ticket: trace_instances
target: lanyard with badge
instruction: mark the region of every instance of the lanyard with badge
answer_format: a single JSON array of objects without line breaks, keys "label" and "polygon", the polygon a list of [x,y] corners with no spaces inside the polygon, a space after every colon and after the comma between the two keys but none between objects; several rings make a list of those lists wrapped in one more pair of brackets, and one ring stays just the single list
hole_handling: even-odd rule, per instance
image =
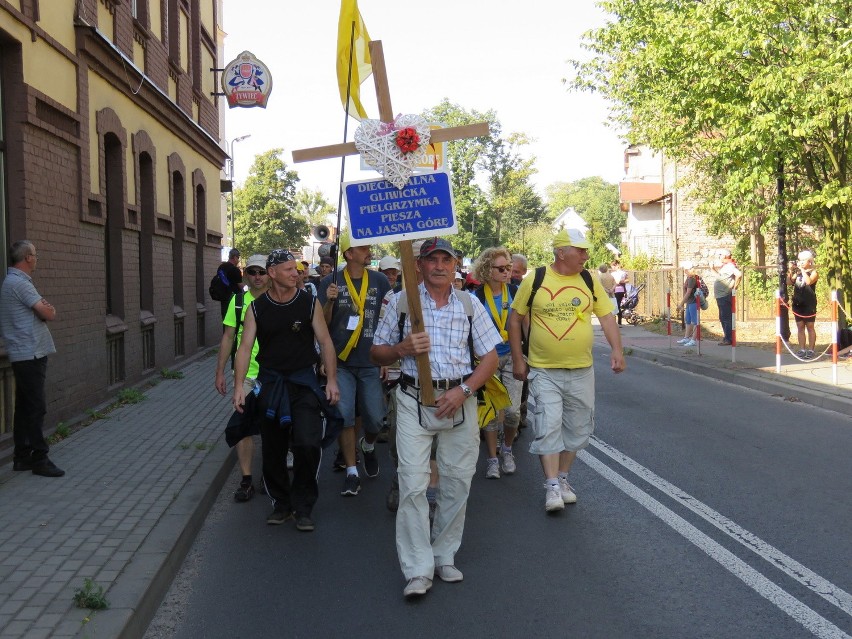
[{"label": "lanyard with badge", "polygon": [[349,316],[346,329],[353,332],[343,350],[338,357],[342,361],[346,361],[351,352],[357,344],[361,334],[364,322],[364,309],[367,296],[369,274],[366,270],[362,275],[360,291],[356,292],[354,285],[348,271],[344,268],[343,272],[345,281],[356,313]]}]

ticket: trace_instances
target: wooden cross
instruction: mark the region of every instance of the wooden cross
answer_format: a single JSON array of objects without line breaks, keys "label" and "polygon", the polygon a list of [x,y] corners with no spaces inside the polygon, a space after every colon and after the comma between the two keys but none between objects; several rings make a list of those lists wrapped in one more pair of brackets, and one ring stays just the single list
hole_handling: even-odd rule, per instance
[{"label": "wooden cross", "polygon": [[[416,292],[418,288],[412,245],[410,239],[398,242],[402,264],[402,273],[406,291],[416,293],[407,295],[408,309],[412,332],[417,333],[424,332],[424,327],[420,299]],[[394,120],[381,41],[370,41],[369,47],[380,118],[382,122],[388,123]],[[293,151],[292,156],[295,163],[353,155],[359,153],[354,142],[350,142]],[[430,142],[437,143],[460,139],[490,135],[487,121],[464,126],[444,128],[431,131]],[[416,361],[420,385],[421,404],[431,406],[435,404],[433,386],[427,381],[432,379],[428,353],[416,356]]]}]

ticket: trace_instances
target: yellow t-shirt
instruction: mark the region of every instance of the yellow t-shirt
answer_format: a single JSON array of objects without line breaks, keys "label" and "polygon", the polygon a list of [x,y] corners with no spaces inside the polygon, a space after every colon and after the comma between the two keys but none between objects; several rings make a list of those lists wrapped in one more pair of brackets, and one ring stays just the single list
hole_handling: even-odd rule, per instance
[{"label": "yellow t-shirt", "polygon": [[[592,276],[597,302],[593,297],[581,275],[560,275],[547,265],[544,279],[534,298],[531,311],[530,342],[528,362],[531,367],[544,368],[585,368],[592,365],[593,331],[591,317],[592,313],[599,317],[614,312],[615,308],[597,277]],[[512,304],[512,309],[520,315],[527,315],[530,310],[527,304],[534,278],[533,273],[522,281]]]},{"label": "yellow t-shirt", "polygon": [[[252,348],[246,379],[256,379],[258,374],[259,368],[256,358],[259,348],[260,347],[256,339]],[[241,313],[241,320],[237,335],[237,343],[241,342],[246,313],[251,303],[254,299],[250,291],[245,291],[244,296],[243,305]],[[231,299],[225,316],[223,320],[223,324],[230,327],[236,327],[236,294]]]}]

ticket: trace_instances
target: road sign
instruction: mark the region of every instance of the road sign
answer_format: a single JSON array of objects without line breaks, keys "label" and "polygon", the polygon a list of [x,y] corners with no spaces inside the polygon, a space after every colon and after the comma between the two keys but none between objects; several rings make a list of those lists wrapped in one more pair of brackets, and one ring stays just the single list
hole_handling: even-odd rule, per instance
[{"label": "road sign", "polygon": [[385,179],[378,179],[345,183],[344,190],[352,246],[399,241],[453,234],[457,232],[457,225],[453,207],[452,192],[448,173],[444,171],[413,174],[403,189],[398,189]]}]

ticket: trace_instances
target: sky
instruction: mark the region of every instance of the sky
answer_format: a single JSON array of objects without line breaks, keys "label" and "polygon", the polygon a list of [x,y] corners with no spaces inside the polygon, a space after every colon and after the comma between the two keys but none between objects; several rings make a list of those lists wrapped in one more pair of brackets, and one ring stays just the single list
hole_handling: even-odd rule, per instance
[{"label": "sky", "polygon": [[[604,23],[604,15],[591,0],[431,0],[427,3],[404,0],[358,0],[360,11],[371,39],[382,41],[394,113],[419,113],[438,104],[445,98],[467,110],[494,110],[505,134],[521,131],[536,140],[524,149],[524,156],[536,156],[539,173],[532,180],[542,197],[548,185],[597,175],[614,184],[623,177],[623,142],[614,130],[604,125],[608,112],[606,104],[599,96],[569,91],[561,81],[573,72],[567,60],[589,55],[580,48],[581,34]],[[271,71],[273,86],[267,108],[230,108],[226,115],[225,136],[229,141],[244,134],[252,136],[233,145],[236,183],[243,184],[254,156],[277,147],[284,148],[283,160],[300,175],[299,187],[319,190],[336,206],[342,162],[335,159],[293,164],[292,150],[342,142],[345,116],[339,95],[335,67],[340,0],[224,0],[225,62],[235,59],[244,49],[253,52]],[[362,101],[370,118],[379,118],[372,75],[361,87]],[[361,172],[357,155],[347,158],[344,181],[377,178],[376,172]],[[350,118],[347,140],[352,141],[357,122]]]}]

